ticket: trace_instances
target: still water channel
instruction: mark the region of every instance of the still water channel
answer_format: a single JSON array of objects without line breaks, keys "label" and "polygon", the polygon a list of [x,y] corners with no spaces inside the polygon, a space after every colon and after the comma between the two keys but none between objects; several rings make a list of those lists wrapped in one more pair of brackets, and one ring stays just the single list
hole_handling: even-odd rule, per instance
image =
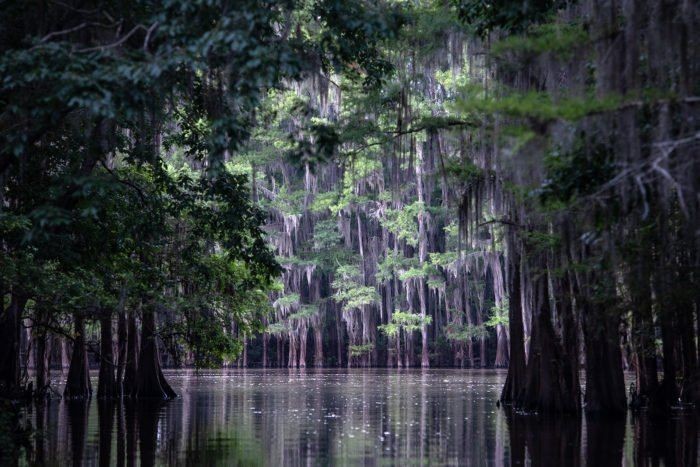
[{"label": "still water channel", "polygon": [[37,433],[35,442],[19,460],[18,465],[292,465],[553,465],[596,466],[607,465],[698,465],[698,415],[681,413],[662,423],[630,415],[623,419],[591,419],[563,418],[552,420],[513,414],[495,405],[506,373],[492,370],[327,370],[242,370],[193,372],[189,371],[168,371],[165,375],[181,397],[168,403],[111,404],[50,401],[42,407],[34,406],[29,416]]}]

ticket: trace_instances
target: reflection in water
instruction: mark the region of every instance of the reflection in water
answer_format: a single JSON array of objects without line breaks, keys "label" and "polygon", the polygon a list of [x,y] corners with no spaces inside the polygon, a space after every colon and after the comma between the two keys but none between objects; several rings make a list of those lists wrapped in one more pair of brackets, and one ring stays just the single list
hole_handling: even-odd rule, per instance
[{"label": "reflection in water", "polygon": [[680,414],[668,419],[653,420],[645,417],[634,417],[631,422],[635,440],[634,447],[634,456],[635,464],[642,466],[672,465],[687,466],[697,466],[699,457],[698,434],[698,418]]},{"label": "reflection in water", "polygon": [[613,418],[542,418],[512,413],[495,405],[504,377],[504,372],[449,370],[412,371],[386,370],[276,370],[245,370],[226,372],[208,372],[198,376],[185,372],[171,372],[169,378],[183,397],[167,403],[145,402],[107,403],[94,400],[90,404],[53,401],[36,406],[32,414],[35,427],[45,435],[36,437],[34,447],[27,455],[28,464],[55,465],[240,465],[379,464],[514,465],[591,466],[614,465],[696,465],[698,457],[697,415],[687,414],[662,423],[649,421],[644,417]]},{"label": "reflection in water", "polygon": [[109,466],[111,461],[112,434],[114,418],[115,403],[111,401],[98,400],[97,406],[99,431],[99,466]]},{"label": "reflection in water", "polygon": [[599,416],[589,415],[586,420],[587,447],[586,448],[586,465],[593,466],[616,465],[622,465],[623,461],[623,450],[625,435],[625,429],[626,421],[624,416]]},{"label": "reflection in water", "polygon": [[[68,420],[71,437],[72,465],[79,466],[83,465],[85,453],[86,436],[88,425],[88,401],[71,400],[66,402],[68,413]],[[47,433],[47,436],[51,435]]]}]

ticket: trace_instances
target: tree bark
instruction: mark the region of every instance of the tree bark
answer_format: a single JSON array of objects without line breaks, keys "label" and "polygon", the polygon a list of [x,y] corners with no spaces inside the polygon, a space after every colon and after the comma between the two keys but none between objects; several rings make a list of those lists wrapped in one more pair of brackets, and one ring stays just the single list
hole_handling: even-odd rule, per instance
[{"label": "tree bark", "polygon": [[269,348],[269,333],[265,332],[264,332],[262,336],[262,346],[263,344],[262,353],[262,367],[266,369],[269,365],[268,346]]},{"label": "tree bark", "polygon": [[118,390],[115,377],[115,365],[113,353],[112,336],[112,315],[110,309],[103,309],[100,321],[101,332],[100,345],[100,365],[98,383],[97,397],[101,399],[108,399],[118,396]]},{"label": "tree bark", "polygon": [[323,341],[322,328],[320,327],[320,323],[314,324],[314,366],[318,368],[323,367]]},{"label": "tree bark", "polygon": [[133,311],[129,313],[128,320],[127,353],[125,363],[124,378],[122,384],[122,391],[123,395],[131,397],[134,395],[136,389],[137,371],[139,356],[139,347],[137,326],[135,313]]},{"label": "tree bark", "polygon": [[306,366],[307,345],[308,339],[308,329],[305,325],[300,327],[299,332],[299,350],[298,367],[305,368]]},{"label": "tree bark", "polygon": [[652,310],[652,303],[650,265],[646,245],[643,245],[637,253],[639,261],[636,267],[631,268],[629,283],[633,309],[631,325],[632,329],[632,343],[635,354],[636,396],[639,400],[639,404],[646,404],[656,405],[659,387],[658,382],[657,354],[656,349]]},{"label": "tree bark", "polygon": [[124,378],[126,369],[127,361],[128,334],[127,319],[123,309],[119,311],[118,317],[117,332],[118,339],[117,362],[116,380],[117,392],[119,396],[123,396],[125,392],[124,389]]},{"label": "tree bark", "polygon": [[535,282],[538,312],[533,319],[533,326],[529,359],[527,364],[525,385],[518,398],[517,405],[520,409],[531,412],[552,413],[576,413],[580,408],[580,403],[573,394],[569,393],[566,387],[565,363],[563,360],[564,350],[553,329],[548,287],[547,273],[542,272]]},{"label": "tree bark", "polygon": [[20,348],[21,326],[21,316],[28,299],[16,293],[13,293],[9,305],[5,310],[0,320],[0,392],[13,398],[21,390],[20,385]]},{"label": "tree bark", "polygon": [[88,357],[86,347],[84,318],[77,312],[74,316],[74,324],[75,336],[72,355],[65,388],[63,396],[67,399],[85,399],[90,397],[92,393],[92,388],[90,379]]},{"label": "tree bark", "polygon": [[495,360],[494,363],[494,367],[499,368],[507,368],[509,364],[508,343],[508,337],[507,332],[505,326],[501,324],[496,324],[496,347],[497,347]]},{"label": "tree bark", "polygon": [[40,329],[35,333],[36,351],[36,386],[35,391],[38,396],[44,396],[50,384],[50,376],[51,338],[44,329]]},{"label": "tree bark", "polygon": [[162,372],[159,353],[157,343],[155,316],[155,311],[149,307],[145,307],[143,313],[141,346],[137,373],[135,397],[139,399],[150,398],[164,400],[175,398],[177,395],[167,382]]},{"label": "tree bark", "polygon": [[511,262],[509,305],[509,324],[510,332],[509,349],[510,359],[506,381],[501,396],[501,401],[505,403],[513,403],[522,391],[524,383],[526,372],[524,333],[522,317],[521,290],[521,270],[519,253],[513,252]]},{"label": "tree bark", "polygon": [[619,320],[615,313],[607,311],[583,298],[580,300],[584,326],[586,377],[585,408],[587,412],[616,413],[624,413],[626,409],[626,403],[624,379],[618,331]]}]

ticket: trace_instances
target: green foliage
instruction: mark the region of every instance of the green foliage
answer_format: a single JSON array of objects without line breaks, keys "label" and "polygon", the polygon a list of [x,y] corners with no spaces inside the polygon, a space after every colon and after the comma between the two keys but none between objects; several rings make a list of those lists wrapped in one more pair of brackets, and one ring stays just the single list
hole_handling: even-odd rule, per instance
[{"label": "green foliage", "polygon": [[270,203],[270,207],[285,215],[300,215],[303,211],[303,205],[306,192],[302,190],[293,191],[289,192],[287,187],[283,185],[278,192],[274,200]]},{"label": "green foliage", "polygon": [[285,322],[276,322],[270,324],[266,327],[265,332],[274,335],[281,335],[286,334],[289,330]]},{"label": "green foliage", "polygon": [[358,357],[370,353],[374,350],[374,344],[368,343],[369,344],[355,345],[350,345],[349,347],[350,355],[353,357]]},{"label": "green foliage", "polygon": [[444,268],[449,267],[459,259],[459,253],[455,251],[448,251],[443,253],[437,252],[431,252],[429,255],[430,261],[432,265],[442,267]]},{"label": "green foliage", "polygon": [[464,324],[460,325],[456,324],[448,324],[445,328],[445,333],[448,340],[462,342],[466,342],[486,337],[488,335],[488,331],[485,325],[474,325]]},{"label": "green foliage", "polygon": [[313,249],[316,251],[326,250],[338,247],[342,237],[338,231],[337,225],[337,221],[333,219],[328,219],[317,222],[314,226]]},{"label": "green foliage", "polygon": [[399,279],[402,281],[406,281],[414,279],[424,279],[430,276],[436,276],[438,272],[430,263],[426,262],[404,270],[399,273]]},{"label": "green foliage", "polygon": [[429,325],[432,321],[432,316],[426,316],[424,317],[419,314],[415,314],[410,312],[403,312],[395,309],[390,322],[385,325],[378,326],[379,330],[389,336],[395,336],[400,331],[408,333],[420,330],[423,325]]},{"label": "green foliage", "polygon": [[491,308],[491,313],[488,319],[484,324],[487,327],[493,328],[499,325],[507,327],[509,323],[509,303],[508,299],[504,299],[500,306],[494,304]]},{"label": "green foliage", "polygon": [[456,104],[457,109],[464,113],[497,114],[513,117],[526,117],[542,122],[561,120],[575,122],[594,114],[607,112],[617,109],[623,102],[621,96],[609,95],[603,98],[598,98],[592,95],[581,97],[568,97],[554,98],[551,93],[534,91],[524,92],[507,92],[497,98],[492,94],[488,96],[483,95],[480,87],[468,87],[463,89],[463,96]]},{"label": "green foliage", "polygon": [[274,307],[280,309],[290,309],[299,305],[300,297],[299,293],[290,293],[279,297],[273,304]]},{"label": "green foliage", "polygon": [[534,194],[538,196],[544,206],[549,209],[559,209],[567,207],[593,193],[613,177],[616,172],[613,160],[613,153],[609,146],[603,143],[588,143],[583,137],[579,137],[568,151],[560,147],[556,147],[546,155],[545,160],[546,177],[539,188]]},{"label": "green foliage", "polygon": [[299,311],[290,315],[286,318],[291,321],[296,320],[307,320],[317,315],[319,310],[318,305],[312,304],[305,304],[301,306]]},{"label": "green foliage", "polygon": [[181,331],[186,338],[185,341],[192,350],[194,357],[194,363],[197,368],[210,368],[220,366],[224,359],[232,359],[238,356],[242,348],[242,343],[236,338],[225,332],[220,320],[204,314],[195,313],[189,316],[186,326],[179,326],[174,329]]},{"label": "green foliage", "polygon": [[322,214],[330,210],[337,201],[338,193],[331,191],[329,192],[321,193],[317,195],[309,208],[311,212]]},{"label": "green foliage", "polygon": [[401,209],[388,209],[385,214],[384,218],[381,219],[382,225],[412,246],[416,246],[418,242],[418,223],[417,216],[425,211],[425,207],[423,203],[417,201],[405,206]]},{"label": "green foliage", "polygon": [[457,9],[460,19],[464,22],[478,35],[485,38],[492,32],[499,30],[510,33],[524,32],[529,26],[547,20],[564,3],[560,0],[539,0],[523,2],[515,0],[496,0],[492,1],[476,0],[456,0]]},{"label": "green foliage", "polygon": [[375,276],[378,282],[386,282],[393,279],[394,275],[399,273],[409,262],[401,256],[397,255],[392,251],[389,251],[382,261],[378,265],[377,272]]},{"label": "green foliage", "polygon": [[447,160],[444,165],[444,171],[446,176],[453,177],[458,180],[463,181],[468,184],[475,182],[482,179],[484,175],[482,170],[475,165],[472,161],[452,160]]},{"label": "green foliage", "polygon": [[379,300],[379,296],[374,287],[362,285],[362,278],[358,268],[354,265],[342,265],[337,268],[335,274],[335,279],[331,284],[335,292],[333,296],[336,301],[343,304],[342,307],[343,311],[347,311],[358,310],[365,306],[371,305],[375,303]]},{"label": "green foliage", "polygon": [[531,27],[525,35],[509,35],[495,43],[492,48],[493,55],[502,57],[507,54],[514,54],[520,56],[536,56],[546,53],[550,53],[563,58],[569,58],[578,49],[588,44],[589,38],[587,32],[578,24],[548,23]]}]

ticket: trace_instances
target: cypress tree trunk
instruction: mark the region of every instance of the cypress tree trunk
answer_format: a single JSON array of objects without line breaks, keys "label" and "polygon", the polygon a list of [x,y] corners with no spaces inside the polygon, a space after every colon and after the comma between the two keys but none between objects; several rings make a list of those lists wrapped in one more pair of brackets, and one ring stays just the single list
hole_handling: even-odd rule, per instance
[{"label": "cypress tree trunk", "polygon": [[299,334],[299,350],[298,367],[305,368],[306,366],[307,343],[308,339],[308,329],[305,325],[300,327]]},{"label": "cypress tree trunk", "polygon": [[264,332],[262,336],[262,346],[263,344],[262,353],[262,367],[266,369],[269,365],[268,346],[269,348],[269,333],[265,332]]},{"label": "cypress tree trunk", "polygon": [[497,346],[496,357],[494,364],[495,368],[507,368],[509,364],[508,347],[508,339],[506,329],[502,324],[498,324],[496,327]]},{"label": "cypress tree trunk", "polygon": [[10,397],[16,396],[20,390],[20,347],[21,325],[21,315],[28,299],[23,297],[13,292],[10,303],[0,318],[0,393],[4,394]]},{"label": "cypress tree trunk", "polygon": [[626,409],[626,403],[624,379],[618,332],[618,318],[615,314],[603,309],[599,306],[589,303],[591,301],[581,298],[581,307],[584,323],[586,374],[586,383],[585,406],[587,412],[624,413]]},{"label": "cypress tree trunk", "polygon": [[519,253],[513,252],[511,261],[509,311],[510,343],[510,359],[506,381],[501,396],[501,401],[505,403],[513,403],[522,391],[526,373],[526,367],[524,343],[524,331],[522,317],[521,290],[521,281],[520,260]]},{"label": "cypress tree trunk", "polygon": [[277,359],[276,367],[281,369],[282,363],[281,364],[282,356],[281,358],[282,353],[281,336],[278,334],[275,339],[276,347],[276,361]]},{"label": "cypress tree trunk", "polygon": [[36,318],[33,327],[33,335],[35,351],[35,360],[36,382],[35,394],[38,396],[44,396],[50,383],[49,375],[50,371],[51,340],[45,328],[46,315],[46,311],[39,307],[36,311]]},{"label": "cypress tree trunk", "polygon": [[142,322],[142,334],[138,368],[137,373],[135,397],[140,399],[149,398],[159,399],[163,400],[175,398],[177,395],[167,382],[162,372],[155,331],[156,327],[155,322],[155,312],[150,306],[144,308]]},{"label": "cypress tree trunk", "polygon": [[124,378],[122,384],[122,394],[131,397],[135,394],[136,387],[137,369],[139,356],[138,335],[135,313],[133,311],[129,313],[128,322],[127,350],[125,363]]},{"label": "cypress tree trunk", "polygon": [[60,345],[61,369],[61,375],[65,374],[66,369],[70,367],[70,360],[68,347],[69,347],[67,339],[64,337],[59,337]]},{"label": "cypress tree trunk", "polygon": [[548,283],[547,274],[543,272],[535,281],[537,312],[533,318],[530,351],[526,371],[525,385],[518,398],[517,405],[520,409],[531,412],[552,413],[576,413],[580,407],[580,402],[567,390],[565,369],[566,363],[563,358],[564,350],[553,328],[548,289]]},{"label": "cypress tree trunk", "polygon": [[685,254],[681,253],[682,257],[677,265],[678,277],[676,283],[677,290],[674,294],[674,305],[678,318],[683,375],[680,396],[682,401],[688,403],[700,403],[700,374],[698,363],[693,318],[693,302],[691,292],[693,285],[688,273],[690,266],[686,262]]},{"label": "cypress tree trunk", "polygon": [[89,373],[89,368],[85,337],[85,325],[83,317],[77,313],[74,316],[75,337],[71,359],[66,385],[64,391],[64,397],[67,399],[85,399],[90,397],[92,393],[92,388]]},{"label": "cypress tree trunk", "polygon": [[297,336],[293,330],[289,334],[289,349],[287,366],[290,368],[298,367],[297,353],[297,349],[298,341]]},{"label": "cypress tree trunk", "polygon": [[342,367],[342,358],[343,354],[342,347],[342,329],[340,325],[340,320],[336,316],[336,334],[337,340],[336,338],[337,356],[337,367]]},{"label": "cypress tree trunk", "polygon": [[101,332],[100,345],[100,364],[97,397],[103,399],[113,398],[118,396],[118,390],[115,378],[115,366],[113,353],[112,336],[112,321],[111,310],[104,309],[100,321]]},{"label": "cypress tree trunk", "polygon": [[318,368],[323,367],[323,339],[322,330],[319,325],[314,325],[314,366]]},{"label": "cypress tree trunk", "polygon": [[117,332],[118,338],[118,349],[117,353],[118,357],[118,362],[116,376],[116,380],[117,392],[119,396],[124,395],[124,379],[127,361],[128,332],[126,315],[123,309],[119,311],[118,318]]},{"label": "cypress tree trunk", "polygon": [[46,331],[42,329],[36,333],[35,340],[36,344],[36,394],[39,396],[44,396],[50,383],[50,360],[51,354],[50,350],[51,346],[51,339]]},{"label": "cypress tree trunk", "polygon": [[657,356],[653,321],[650,268],[648,249],[643,245],[638,254],[639,263],[631,270],[629,282],[633,308],[632,321],[632,343],[635,354],[635,365],[637,397],[639,405],[646,403],[656,406],[658,396],[657,361]]},{"label": "cypress tree trunk", "polygon": [[[579,357],[580,353],[579,338],[579,323],[576,317],[574,306],[575,295],[570,273],[566,273],[560,281],[556,281],[559,286],[558,296],[562,298],[559,302],[560,314],[560,319],[562,322],[562,339],[564,354],[562,357],[564,381],[564,390],[569,394],[575,402],[577,412],[581,407],[581,388],[579,378]],[[624,382],[622,387],[624,395]]]},{"label": "cypress tree trunk", "polygon": [[248,366],[248,341],[247,337],[243,337],[243,345],[242,364],[243,368],[247,368]]},{"label": "cypress tree trunk", "polygon": [[676,383],[676,378],[677,368],[676,363],[675,342],[676,336],[674,330],[674,322],[671,311],[667,309],[661,309],[659,315],[659,319],[661,326],[662,341],[663,361],[663,369],[664,375],[661,390],[661,398],[666,409],[676,404],[678,399],[678,389]]},{"label": "cypress tree trunk", "polygon": [[[423,206],[418,214],[418,247],[419,253],[418,255],[421,268],[427,259],[427,248],[428,250],[426,227],[427,215],[425,204],[425,200],[423,178],[423,162],[424,150],[423,143],[416,144],[416,159],[415,164],[416,185],[418,200]],[[422,324],[421,329],[421,367],[426,368],[430,366],[429,357],[428,326],[426,321],[427,311],[426,287],[424,278],[420,277],[417,283]]]}]

